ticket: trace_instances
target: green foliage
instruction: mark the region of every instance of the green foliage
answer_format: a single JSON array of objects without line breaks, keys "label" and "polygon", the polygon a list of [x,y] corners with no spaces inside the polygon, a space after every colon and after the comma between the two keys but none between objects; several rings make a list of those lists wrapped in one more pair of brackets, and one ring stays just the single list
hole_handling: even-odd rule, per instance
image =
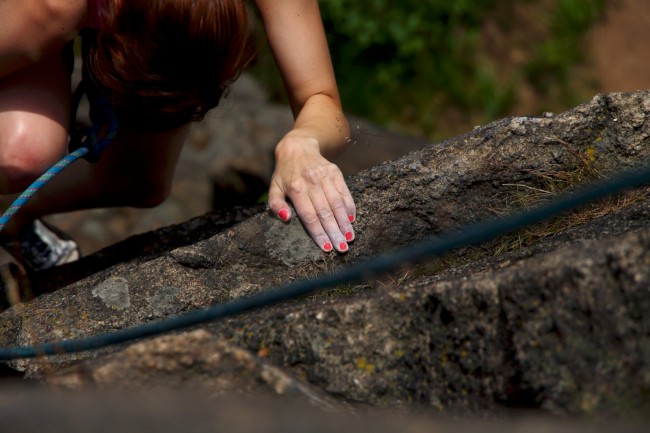
[{"label": "green foliage", "polygon": [[[572,67],[582,60],[582,36],[604,12],[605,0],[323,0],[319,3],[341,94],[346,111],[404,130],[434,137],[449,132],[449,125],[441,125],[441,118],[452,118],[455,122],[467,125],[488,121],[507,114],[516,101],[518,88],[523,83],[531,84],[541,98],[567,99],[564,104],[572,104],[571,77]],[[524,45],[502,48],[501,53],[485,53],[485,24],[491,19],[499,25],[507,43]],[[526,24],[517,22],[513,13],[515,6],[522,6],[543,12],[535,16],[545,29],[530,41]],[[504,74],[503,59],[496,57],[510,50],[519,50],[525,52],[525,60],[514,65],[515,70]],[[262,57],[260,61],[273,96],[280,95],[281,84],[277,75],[268,76],[270,62]]]},{"label": "green foliage", "polygon": [[342,96],[347,109],[385,122],[397,118],[403,122],[426,123],[426,118],[450,104],[467,111],[478,106],[491,115],[498,115],[507,103],[511,91],[499,87],[489,72],[480,68],[474,58],[483,15],[497,0],[424,1],[420,0],[322,0],[320,4]]},{"label": "green foliage", "polygon": [[[469,119],[477,116],[482,120],[491,120],[506,113],[515,101],[517,79],[529,80],[540,93],[553,86],[563,87],[559,95],[571,95],[567,89],[572,66],[582,59],[580,43],[584,34],[604,12],[605,0],[556,0],[550,15],[540,17],[548,28],[548,33],[536,46],[528,47],[528,60],[514,76],[516,80],[502,80],[479,52],[481,33],[487,17],[498,12],[507,16],[497,17],[504,23],[516,3],[539,4],[541,0],[322,0],[320,4],[342,96],[346,109],[385,123],[396,120],[403,126],[414,126],[422,132],[432,135],[438,127],[435,120],[439,113],[452,109]],[[513,24],[514,31],[527,31]],[[490,59],[493,65],[500,59]]]},{"label": "green foliage", "polygon": [[583,35],[589,30],[593,23],[603,15],[605,8],[605,0],[557,0],[557,6],[549,24],[551,35],[548,39],[539,44],[536,54],[526,67],[527,78],[540,92],[552,85],[558,85],[564,90],[562,94],[566,95],[571,93],[569,88],[571,68],[577,62],[584,60],[581,46]]}]

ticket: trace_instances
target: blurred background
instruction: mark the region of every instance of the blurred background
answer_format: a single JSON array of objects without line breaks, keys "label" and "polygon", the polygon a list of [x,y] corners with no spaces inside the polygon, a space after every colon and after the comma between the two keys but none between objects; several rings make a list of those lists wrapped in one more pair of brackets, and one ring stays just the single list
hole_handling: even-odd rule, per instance
[{"label": "blurred background", "polygon": [[[535,115],[547,111],[561,111],[585,101],[597,92],[647,88],[650,81],[650,62],[647,55],[647,44],[650,39],[650,1],[641,0],[321,0],[320,4],[341,93],[346,110],[402,132],[438,139],[510,114]],[[281,88],[278,77],[267,73],[271,70],[269,56],[264,52],[256,72],[277,100],[281,100]]]},{"label": "blurred background", "polygon": [[[563,111],[593,97],[596,93],[650,88],[650,59],[647,54],[650,37],[650,0],[320,0],[320,5],[344,106],[351,124],[353,144],[338,162],[346,175],[400,156],[427,143],[462,133],[501,117]],[[272,148],[291,126],[292,118],[284,98],[281,81],[263,39],[262,28],[257,24],[261,51],[255,66],[236,83],[227,99],[202,122],[195,125],[181,157],[171,197],[157,209],[105,209],[57,215],[48,219],[77,239],[86,255],[133,235],[187,220],[216,208],[245,205],[262,200],[273,167]]]}]

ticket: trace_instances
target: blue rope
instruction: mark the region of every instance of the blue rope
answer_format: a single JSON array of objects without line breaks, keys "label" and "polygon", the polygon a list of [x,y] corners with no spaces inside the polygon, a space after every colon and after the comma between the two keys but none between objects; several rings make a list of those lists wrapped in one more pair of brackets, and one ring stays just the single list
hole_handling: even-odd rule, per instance
[{"label": "blue rope", "polygon": [[382,255],[316,278],[299,281],[282,287],[273,288],[245,298],[199,310],[195,310],[181,315],[112,332],[84,338],[66,340],[35,345],[0,349],[0,360],[9,360],[87,351],[174,331],[251,311],[310,294],[322,289],[346,283],[360,281],[370,276],[388,272],[402,268],[407,263],[415,263],[424,259],[443,254],[457,248],[481,243],[499,236],[560,214],[585,204],[650,182],[650,166],[641,170],[624,173],[612,181],[591,186],[531,211],[513,214],[497,220],[483,221],[465,228],[461,231],[444,235],[439,238],[422,241],[400,250]]},{"label": "blue rope", "polygon": [[89,148],[83,147],[64,157],[36,180],[10,205],[0,217],[0,231],[2,231],[6,225],[11,219],[32,196],[55,176],[70,164],[89,153]]}]

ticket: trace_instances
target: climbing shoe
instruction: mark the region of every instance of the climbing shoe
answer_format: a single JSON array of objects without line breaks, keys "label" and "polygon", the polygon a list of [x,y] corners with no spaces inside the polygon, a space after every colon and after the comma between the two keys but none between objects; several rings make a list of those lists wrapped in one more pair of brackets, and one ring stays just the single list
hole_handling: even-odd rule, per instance
[{"label": "climbing shoe", "polygon": [[75,261],[80,258],[80,254],[78,244],[68,236],[60,230],[42,221],[37,219],[23,228],[17,237],[3,243],[2,246],[22,265],[29,271],[37,271],[46,269]]}]

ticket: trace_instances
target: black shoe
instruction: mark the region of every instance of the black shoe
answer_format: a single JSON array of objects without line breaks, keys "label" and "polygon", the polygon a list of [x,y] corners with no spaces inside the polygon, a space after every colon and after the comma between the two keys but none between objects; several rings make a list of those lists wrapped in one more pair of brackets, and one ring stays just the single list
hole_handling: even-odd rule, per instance
[{"label": "black shoe", "polygon": [[2,245],[14,258],[28,270],[37,271],[72,262],[78,260],[80,256],[78,244],[58,229],[40,220],[37,220],[22,229],[18,237],[6,242]]}]

